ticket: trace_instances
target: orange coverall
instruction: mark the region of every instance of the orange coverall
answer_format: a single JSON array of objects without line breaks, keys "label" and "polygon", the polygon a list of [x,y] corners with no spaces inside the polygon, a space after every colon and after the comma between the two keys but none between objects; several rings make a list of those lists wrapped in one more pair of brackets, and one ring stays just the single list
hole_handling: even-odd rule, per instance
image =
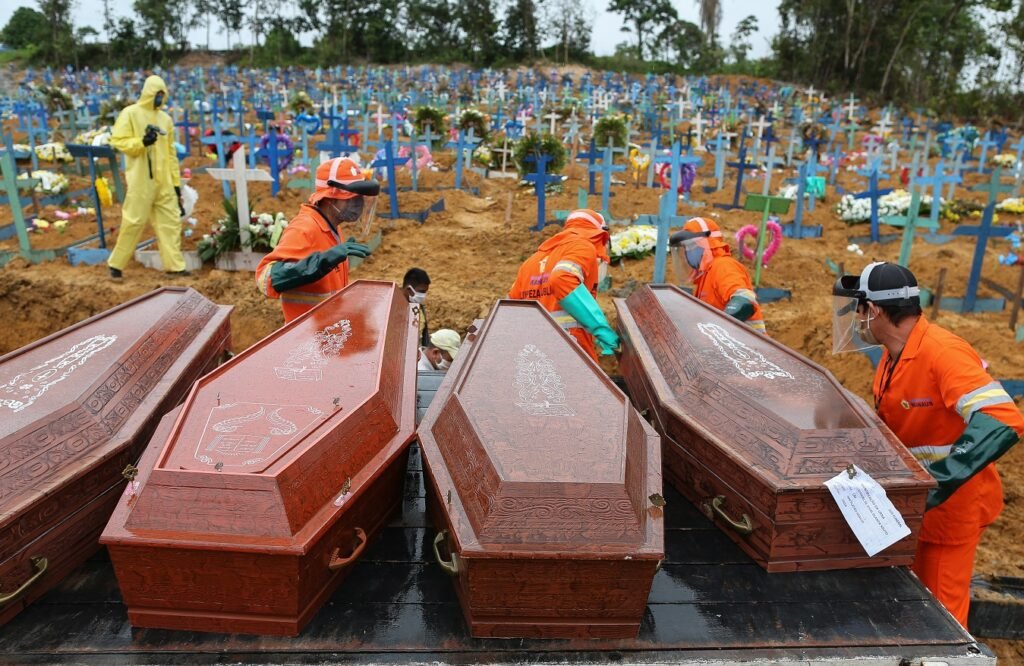
[{"label": "orange coverall", "polygon": [[349,264],[347,258],[324,277],[314,282],[280,293],[273,288],[271,277],[271,268],[277,261],[294,261],[304,259],[312,253],[327,250],[340,243],[340,238],[316,208],[308,204],[302,204],[299,213],[289,223],[283,232],[277,246],[262,259],[256,270],[256,280],[262,292],[270,298],[280,298],[285,322],[291,321],[347,286],[349,275]]},{"label": "orange coverall", "polygon": [[[967,342],[921,316],[912,331],[898,360],[892,368],[889,352],[885,351],[874,378],[873,391],[877,413],[925,468],[949,454],[954,443],[961,437],[971,416],[978,410],[1020,433],[1024,432],[1024,419],[1012,400],[984,369],[981,358]],[[983,529],[994,521],[1003,508],[1002,486],[994,464],[989,464],[958,488],[946,501],[925,512],[913,570],[940,602],[966,627],[970,595],[970,584],[975,554]]]},{"label": "orange coverall", "polygon": [[694,295],[700,300],[719,310],[724,310],[728,302],[737,292],[754,303],[754,314],[745,322],[752,328],[765,334],[766,328],[761,307],[757,300],[753,285],[748,273],[744,266],[731,256],[728,246],[721,245],[710,249],[714,257],[708,269],[694,281]]},{"label": "orange coverall", "polygon": [[521,300],[537,300],[580,345],[596,362],[598,358],[593,336],[578,324],[575,319],[559,307],[559,301],[583,283],[596,298],[598,275],[598,258],[608,262],[608,257],[602,243],[607,234],[588,224],[571,220],[566,222],[567,228],[543,242],[537,251],[520,266],[516,280],[508,294],[509,298]]}]

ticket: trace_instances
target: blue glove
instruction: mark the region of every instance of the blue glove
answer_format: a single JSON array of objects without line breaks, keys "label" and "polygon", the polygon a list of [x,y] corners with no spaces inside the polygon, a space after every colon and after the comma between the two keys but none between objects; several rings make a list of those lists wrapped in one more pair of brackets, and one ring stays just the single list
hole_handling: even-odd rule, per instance
[{"label": "blue glove", "polygon": [[611,327],[596,301],[584,284],[580,284],[577,288],[560,300],[559,305],[596,339],[600,353],[604,355],[611,355],[620,345],[619,337]]}]

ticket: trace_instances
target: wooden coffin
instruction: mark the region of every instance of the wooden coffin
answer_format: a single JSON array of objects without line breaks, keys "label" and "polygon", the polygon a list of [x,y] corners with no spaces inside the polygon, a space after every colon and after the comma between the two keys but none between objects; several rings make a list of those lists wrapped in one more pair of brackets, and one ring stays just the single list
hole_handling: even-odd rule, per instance
[{"label": "wooden coffin", "polygon": [[99,547],[98,538],[124,483],[122,473],[129,464],[135,463],[161,416],[184,398],[193,382],[220,362],[230,344],[229,307],[215,305],[191,289],[163,288],[97,315],[0,358],[0,624],[7,621],[87,559]]},{"label": "wooden coffin", "polygon": [[531,301],[499,301],[478,333],[465,343],[420,425],[419,434],[428,480],[428,509],[440,530],[433,545],[440,564],[454,576],[457,593],[472,636],[625,638],[637,635],[654,575],[664,554],[659,440],[655,432],[632,407],[629,400],[540,306]]},{"label": "wooden coffin", "polygon": [[416,330],[407,301],[391,282],[358,281],[197,382],[169,434],[148,450],[140,465],[139,488],[118,504],[103,534],[133,626],[199,631],[296,635],[339,584],[360,554],[400,506],[409,443],[414,435]]},{"label": "wooden coffin", "polygon": [[[616,304],[623,345],[620,368],[637,407],[647,410],[662,438],[665,469],[669,481],[769,572],[911,564],[928,492],[935,483],[884,424],[861,400],[844,390],[831,373],[793,351],[670,285],[646,286]],[[913,533],[869,559],[823,483],[852,463],[861,467],[881,484]]]}]

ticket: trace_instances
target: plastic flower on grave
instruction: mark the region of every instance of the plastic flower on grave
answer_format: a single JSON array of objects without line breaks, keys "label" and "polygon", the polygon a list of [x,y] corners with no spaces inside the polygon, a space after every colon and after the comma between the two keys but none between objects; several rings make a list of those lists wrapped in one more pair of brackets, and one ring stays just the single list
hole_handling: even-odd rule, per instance
[{"label": "plastic flower on grave", "polygon": [[998,154],[992,157],[992,161],[996,166],[1006,168],[1012,168],[1017,165],[1016,156],[1010,153],[1006,153],[1002,154]]},{"label": "plastic flower on grave", "polygon": [[113,201],[109,186],[105,177],[99,176],[95,182],[95,187],[101,206],[108,206],[112,205]]},{"label": "plastic flower on grave", "polygon": [[46,195],[53,195],[60,194],[66,191],[69,185],[67,177],[61,174],[43,170],[38,170],[31,172],[27,177],[24,173],[18,177],[21,179],[26,179],[30,177],[39,181],[33,190],[38,193]]},{"label": "plastic flower on grave", "polygon": [[53,226],[59,233],[63,234],[66,230],[68,224],[68,220],[58,220],[54,222]]},{"label": "plastic flower on grave", "polygon": [[43,230],[47,229],[51,226],[50,222],[42,218],[38,218],[34,221],[34,225],[37,230]]},{"label": "plastic flower on grave", "polygon": [[35,153],[39,160],[50,162],[60,162],[69,163],[74,160],[64,143],[56,142],[52,142],[39,145],[35,147]]},{"label": "plastic flower on grave", "polygon": [[996,209],[1003,212],[1020,215],[1024,215],[1024,198],[1008,198],[997,204]]}]

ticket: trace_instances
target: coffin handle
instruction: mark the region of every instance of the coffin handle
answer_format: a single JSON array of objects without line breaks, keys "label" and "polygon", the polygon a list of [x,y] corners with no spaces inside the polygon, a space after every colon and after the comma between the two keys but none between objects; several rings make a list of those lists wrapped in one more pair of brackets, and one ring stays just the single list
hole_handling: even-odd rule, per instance
[{"label": "coffin handle", "polygon": [[355,561],[361,554],[367,543],[366,534],[362,529],[357,527],[355,530],[355,536],[359,543],[353,550],[351,554],[343,558],[339,558],[340,548],[335,548],[332,554],[328,567],[330,570],[335,571],[344,567]]},{"label": "coffin handle", "polygon": [[735,531],[742,535],[747,536],[751,534],[754,528],[753,523],[748,514],[742,514],[742,519],[738,521],[734,519],[726,513],[723,507],[726,499],[724,495],[719,495],[712,499],[710,505],[713,513],[724,521]]},{"label": "coffin handle", "polygon": [[33,584],[41,578],[46,571],[48,566],[48,558],[36,556],[30,559],[35,569],[35,573],[17,589],[7,594],[0,595],[0,609],[21,597]]},{"label": "coffin handle", "polygon": [[440,548],[441,543],[446,542],[448,535],[448,530],[442,530],[436,536],[433,543],[433,547],[436,560],[439,565],[444,571],[453,576],[459,574],[459,568],[457,556],[453,551],[451,554],[451,560],[449,561],[443,559],[440,553]]}]

